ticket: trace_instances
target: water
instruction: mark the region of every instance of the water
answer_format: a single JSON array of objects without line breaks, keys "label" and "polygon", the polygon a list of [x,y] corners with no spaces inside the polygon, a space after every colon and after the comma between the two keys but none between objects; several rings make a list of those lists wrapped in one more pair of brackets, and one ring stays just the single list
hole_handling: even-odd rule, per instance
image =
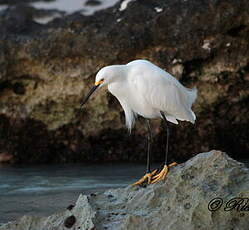
[{"label": "water", "polygon": [[64,209],[75,202],[80,193],[86,194],[111,188],[123,187],[130,184],[141,177],[145,169],[145,164],[136,164],[128,163],[124,164],[116,163],[111,164],[94,165],[78,164],[55,165],[43,166],[20,166],[16,167],[12,166],[0,166],[0,223],[4,223],[8,221],[13,220],[24,215],[29,215],[46,216]]},{"label": "water", "polygon": [[[25,166],[0,166],[0,223],[4,223],[25,215],[47,216],[57,211],[61,211],[76,201],[80,193],[84,194],[88,194],[110,188],[124,187],[134,182],[142,176],[145,170],[145,164],[121,163],[111,163],[98,165],[94,164],[78,164]],[[242,160],[246,164],[249,168],[249,160]],[[159,166],[157,165],[153,165],[153,169]]]}]

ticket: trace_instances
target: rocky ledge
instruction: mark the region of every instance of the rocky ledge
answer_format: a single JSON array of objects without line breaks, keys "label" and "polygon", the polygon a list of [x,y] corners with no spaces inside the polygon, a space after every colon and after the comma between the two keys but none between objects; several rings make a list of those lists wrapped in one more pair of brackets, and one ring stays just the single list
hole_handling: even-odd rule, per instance
[{"label": "rocky ledge", "polygon": [[146,187],[131,187],[108,190],[102,193],[98,193],[89,195],[80,195],[75,205],[70,205],[66,210],[47,217],[35,217],[25,216],[16,222],[8,223],[0,227],[0,230],[26,230],[30,229],[35,230],[75,229],[88,230],[116,230],[120,229],[125,230],[149,230],[154,229],[161,230],[174,229],[203,230],[212,229],[223,230],[232,229],[241,230],[248,229],[249,221],[249,169],[242,164],[229,157],[224,153],[219,151],[209,151],[211,152],[201,153],[184,163],[172,168],[166,180]]},{"label": "rocky ledge", "polygon": [[[188,87],[198,86],[198,99],[194,107],[197,117],[196,126],[185,123],[172,127],[172,136],[170,158],[179,161],[188,158],[192,155],[187,153],[195,153],[215,147],[234,154],[233,156],[244,157],[249,148],[248,136],[249,108],[248,104],[249,54],[249,0],[207,0],[203,1],[189,0],[133,0],[128,3],[125,9],[121,5],[121,1],[111,8],[98,12],[90,17],[77,13],[56,19],[45,25],[34,22],[35,12],[29,7],[19,5],[13,6],[0,13],[0,136],[0,153],[13,154],[13,162],[69,162],[95,160],[145,160],[144,143],[146,133],[143,122],[138,122],[133,133],[130,137],[124,127],[124,116],[121,108],[117,101],[103,90],[91,100],[84,111],[79,112],[80,102],[93,83],[96,72],[105,65],[126,63],[135,59],[148,59],[174,75]],[[160,121],[155,121],[154,159],[161,159],[163,152],[160,147],[163,142],[164,131],[160,127]]]}]

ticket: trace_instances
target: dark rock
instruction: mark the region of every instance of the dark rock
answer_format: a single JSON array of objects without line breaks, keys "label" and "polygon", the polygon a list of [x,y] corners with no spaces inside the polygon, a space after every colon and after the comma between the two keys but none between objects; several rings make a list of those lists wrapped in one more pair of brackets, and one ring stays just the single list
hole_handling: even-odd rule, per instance
[{"label": "dark rock", "polygon": [[96,6],[101,5],[101,1],[97,0],[87,0],[85,4],[85,5],[92,6]]},{"label": "dark rock", "polygon": [[[124,116],[121,108],[116,99],[102,90],[89,103],[84,111],[79,112],[81,100],[93,83],[95,74],[100,68],[106,65],[126,63],[134,59],[143,58],[151,61],[177,76],[185,85],[191,87],[196,85],[199,91],[198,99],[193,109],[197,115],[196,125],[182,122],[179,126],[172,125],[169,159],[181,162],[189,158],[191,153],[208,150],[212,146],[228,151],[233,156],[239,158],[245,157],[249,149],[248,138],[249,134],[248,123],[249,106],[248,93],[249,69],[249,2],[245,0],[214,0],[202,1],[165,0],[137,1],[130,2],[125,10],[120,11],[120,3],[111,8],[87,17],[77,13],[57,19],[45,25],[35,24],[33,10],[26,6],[14,6],[0,14],[0,99],[0,127],[5,126],[9,130],[0,142],[0,149],[8,147],[7,152],[15,154],[16,162],[56,162],[128,160],[132,161],[145,159],[145,137],[146,133],[143,119],[139,120],[131,136],[128,135],[123,122]],[[161,121],[154,121],[155,136],[153,148],[153,158],[162,161],[164,153],[165,133],[160,125]],[[13,89],[15,84],[22,87]]]},{"label": "dark rock", "polygon": [[76,220],[75,216],[72,215],[72,216],[67,217],[64,223],[64,225],[66,228],[70,228],[75,224]]},{"label": "dark rock", "polygon": [[67,209],[68,210],[70,210],[71,211],[74,207],[76,205],[72,205],[72,204],[68,206]]},{"label": "dark rock", "polygon": [[5,152],[0,152],[0,164],[3,163],[10,163],[13,159],[13,155]]}]

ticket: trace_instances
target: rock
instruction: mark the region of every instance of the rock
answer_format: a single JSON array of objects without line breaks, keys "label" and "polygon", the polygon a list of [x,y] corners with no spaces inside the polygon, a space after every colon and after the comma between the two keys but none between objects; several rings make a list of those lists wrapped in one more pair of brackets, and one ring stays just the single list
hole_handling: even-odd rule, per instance
[{"label": "rock", "polygon": [[[80,102],[94,82],[95,73],[105,65],[126,63],[134,59],[143,58],[151,61],[177,76],[187,87],[198,86],[198,99],[193,109],[197,115],[196,126],[183,122],[177,126],[172,127],[172,138],[169,158],[180,161],[190,158],[192,152],[206,151],[213,146],[224,150],[239,158],[246,157],[244,154],[249,150],[248,116],[249,110],[248,102],[249,58],[249,2],[245,0],[214,0],[200,1],[152,0],[139,1],[130,1],[124,10],[120,11],[120,2],[111,8],[98,12],[92,16],[84,16],[79,13],[75,13],[42,25],[34,22],[34,12],[28,7],[15,6],[0,13],[1,34],[0,32],[0,128],[5,125],[9,133],[0,141],[0,149],[10,145],[8,152],[15,153],[15,162],[58,162],[126,160],[145,160],[145,132],[144,122],[138,122],[131,136],[127,135],[127,131],[124,126],[124,115],[118,101],[103,90],[90,100],[84,111],[80,111]],[[161,147],[164,142],[164,130],[160,128],[160,121],[155,121],[154,159],[161,160],[164,152]]]},{"label": "rock", "polygon": [[[212,229],[216,230],[239,229],[237,230],[247,229],[249,224],[249,168],[227,156],[224,152],[214,151],[199,154],[188,161],[171,169],[165,181],[143,188],[131,187],[108,190],[95,196],[80,196],[74,208],[45,218],[29,217],[26,216],[15,222],[3,225],[0,230],[23,230],[30,229],[34,230],[67,229],[62,225],[68,217],[75,216],[76,221],[72,228],[84,230],[89,229],[108,230],[148,230],[152,229],[163,230],[173,229],[175,230],[184,228],[190,230],[200,229],[201,230]],[[223,204],[219,203],[219,198],[223,200]],[[244,202],[241,198],[245,198]]]},{"label": "rock", "polygon": [[0,164],[3,163],[10,163],[13,159],[13,155],[8,153],[0,153]]},{"label": "rock", "polygon": [[80,195],[78,199],[74,208],[70,210],[67,210],[63,212],[52,215],[48,217],[37,217],[23,216],[18,222],[8,223],[0,227],[0,229],[10,229],[8,230],[20,229],[25,230],[23,229],[42,230],[47,230],[64,229],[68,229],[72,227],[75,229],[92,229],[94,226],[92,220],[95,219],[96,212],[90,204],[87,196]]},{"label": "rock", "polygon": [[85,4],[85,5],[92,6],[96,6],[101,5],[101,1],[97,0],[87,0]]}]

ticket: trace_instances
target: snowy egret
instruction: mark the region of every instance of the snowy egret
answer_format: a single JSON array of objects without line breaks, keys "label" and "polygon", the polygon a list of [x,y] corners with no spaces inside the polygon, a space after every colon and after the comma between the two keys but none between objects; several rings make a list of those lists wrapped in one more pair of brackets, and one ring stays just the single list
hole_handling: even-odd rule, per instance
[{"label": "snowy egret", "polygon": [[[177,164],[175,162],[167,166],[168,147],[169,137],[168,121],[178,125],[178,120],[183,121],[195,122],[196,117],[191,108],[197,96],[197,88],[190,89],[185,87],[174,77],[162,69],[150,62],[145,60],[136,60],[124,65],[113,65],[104,67],[96,74],[95,84],[82,103],[82,107],[84,105],[97,88],[107,86],[109,91],[118,99],[124,111],[126,120],[126,125],[131,132],[136,116],[139,115],[145,118],[148,130],[147,166],[147,169],[145,175],[132,185],[140,185],[146,182],[149,184],[154,183],[165,178],[170,167],[171,167]],[[152,136],[149,119],[153,119],[156,118],[161,118],[165,125],[167,133],[164,165],[160,172],[156,170],[151,171],[150,166],[151,144]]]}]

